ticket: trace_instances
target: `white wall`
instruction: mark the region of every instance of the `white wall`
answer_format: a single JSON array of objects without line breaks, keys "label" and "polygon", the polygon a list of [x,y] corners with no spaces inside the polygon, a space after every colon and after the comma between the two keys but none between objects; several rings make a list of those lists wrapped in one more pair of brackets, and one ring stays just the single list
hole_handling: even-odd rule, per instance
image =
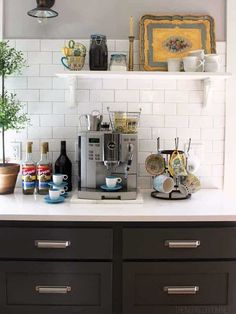
[{"label": "white wall", "polygon": [[89,38],[90,34],[95,33],[102,33],[107,35],[111,39],[126,39],[128,35],[128,20],[130,15],[134,15],[135,25],[135,36],[138,37],[138,23],[140,16],[147,13],[166,14],[173,14],[177,13],[182,14],[210,14],[216,19],[216,36],[217,40],[225,40],[225,0],[91,0],[87,1],[77,0],[56,0],[55,8],[59,13],[59,18],[48,21],[47,25],[39,25],[36,20],[27,16],[26,12],[36,6],[36,0],[4,0],[4,14],[5,18],[4,31],[4,38],[40,38],[44,39],[49,38]]}]

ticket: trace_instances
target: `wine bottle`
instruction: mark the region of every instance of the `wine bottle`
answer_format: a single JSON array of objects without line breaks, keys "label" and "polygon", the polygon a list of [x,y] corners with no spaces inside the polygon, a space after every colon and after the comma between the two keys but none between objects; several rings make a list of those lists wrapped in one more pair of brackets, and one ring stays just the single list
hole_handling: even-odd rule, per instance
[{"label": "wine bottle", "polygon": [[60,155],[56,161],[55,164],[55,174],[66,174],[68,177],[68,179],[64,181],[68,183],[68,191],[72,191],[72,164],[66,153],[66,141],[61,141],[61,150]]},{"label": "wine bottle", "polygon": [[24,195],[30,195],[34,194],[35,189],[36,185],[36,165],[32,158],[32,147],[33,143],[31,142],[27,142],[26,149],[26,159],[23,163],[22,166],[22,191]]},{"label": "wine bottle", "polygon": [[50,163],[48,157],[48,143],[45,142],[41,144],[41,158],[39,162],[37,164],[37,180],[38,180],[37,184],[37,188],[38,194],[43,195],[49,194],[48,193],[49,189],[49,185],[47,184],[51,181],[52,175],[52,173]]}]

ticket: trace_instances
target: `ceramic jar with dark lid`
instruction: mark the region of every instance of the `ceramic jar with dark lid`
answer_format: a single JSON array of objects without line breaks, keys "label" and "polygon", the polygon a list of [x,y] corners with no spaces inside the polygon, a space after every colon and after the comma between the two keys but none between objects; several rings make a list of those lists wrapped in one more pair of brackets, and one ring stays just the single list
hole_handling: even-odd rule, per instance
[{"label": "ceramic jar with dark lid", "polygon": [[108,57],[107,40],[105,35],[97,34],[93,34],[95,35],[91,35],[90,46],[89,56],[89,60],[90,70],[100,71],[104,70],[105,72],[108,68]]}]

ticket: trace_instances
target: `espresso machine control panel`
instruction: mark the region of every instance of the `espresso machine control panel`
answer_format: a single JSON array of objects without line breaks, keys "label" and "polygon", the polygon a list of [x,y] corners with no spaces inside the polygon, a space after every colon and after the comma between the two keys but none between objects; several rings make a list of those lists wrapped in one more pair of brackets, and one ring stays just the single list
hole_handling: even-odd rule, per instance
[{"label": "espresso machine control panel", "polygon": [[87,154],[89,162],[90,161],[102,161],[102,153],[101,138],[92,136],[94,137],[88,137],[88,149]]}]

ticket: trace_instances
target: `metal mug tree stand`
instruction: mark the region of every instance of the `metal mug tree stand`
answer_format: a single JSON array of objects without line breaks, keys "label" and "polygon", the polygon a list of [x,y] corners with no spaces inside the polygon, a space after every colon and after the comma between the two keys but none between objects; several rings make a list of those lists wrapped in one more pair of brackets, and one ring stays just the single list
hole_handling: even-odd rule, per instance
[{"label": "metal mug tree stand", "polygon": [[[170,177],[174,179],[175,183],[174,188],[170,193],[164,193],[157,191],[155,191],[151,192],[151,196],[154,198],[165,200],[182,200],[189,199],[191,198],[191,194],[186,195],[183,195],[179,189],[179,185],[180,183],[181,177],[173,177],[170,173],[168,169],[169,162],[172,154],[177,150],[180,155],[185,153],[183,152],[185,151],[178,150],[178,143],[179,139],[177,137],[175,140],[176,145],[176,149],[174,150],[161,150],[160,153],[163,157],[165,161],[165,173],[167,173]],[[190,150],[191,140],[190,138],[189,143],[188,151]],[[158,144],[159,142],[159,137],[157,140]]]}]

